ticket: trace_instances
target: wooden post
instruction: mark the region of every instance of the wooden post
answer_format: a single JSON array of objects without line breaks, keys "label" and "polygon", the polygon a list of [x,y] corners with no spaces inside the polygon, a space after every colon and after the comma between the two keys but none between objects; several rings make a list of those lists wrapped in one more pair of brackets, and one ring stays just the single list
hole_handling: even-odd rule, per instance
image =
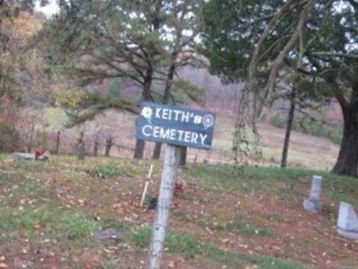
[{"label": "wooden post", "polygon": [[79,160],[84,160],[85,158],[85,147],[84,143],[80,143],[78,146],[78,154],[77,152],[78,156],[77,155],[78,159]]},{"label": "wooden post", "polygon": [[185,147],[181,147],[180,163],[180,166],[184,166],[186,165],[187,153],[187,147],[183,146]]},{"label": "wooden post", "polygon": [[141,208],[144,204],[145,199],[147,191],[149,185],[149,181],[150,181],[153,169],[153,164],[151,164],[147,177],[144,189],[142,195],[140,204]]},{"label": "wooden post", "polygon": [[112,148],[113,144],[114,137],[112,136],[110,136],[106,138],[105,145],[105,157],[109,157],[111,148]]},{"label": "wooden post", "polygon": [[60,139],[61,133],[62,132],[58,131],[56,137],[56,143],[55,150],[55,154],[59,154],[60,144]]},{"label": "wooden post", "polygon": [[193,165],[196,165],[198,157],[198,155],[196,153],[193,163]]},{"label": "wooden post", "polygon": [[85,152],[84,137],[84,133],[82,130],[80,133],[80,136],[78,140],[77,152],[77,156],[79,160],[84,160],[85,156]]},{"label": "wooden post", "polygon": [[97,137],[96,137],[94,142],[93,151],[93,156],[97,157],[98,153],[99,142]]},{"label": "wooden post", "polygon": [[34,145],[34,141],[35,129],[35,125],[33,121],[32,123],[30,136],[27,146],[27,152],[30,153],[31,153],[33,145]]},{"label": "wooden post", "polygon": [[99,140],[99,131],[98,131],[95,136],[94,140],[93,149],[93,156],[95,156],[95,158],[98,154]]},{"label": "wooden post", "polygon": [[154,222],[152,238],[149,251],[148,262],[148,269],[159,269],[160,267],[163,251],[163,247],[170,215],[170,208],[173,195],[173,191],[178,167],[180,159],[180,147],[169,145],[167,145],[165,153],[164,164],[162,176],[160,189],[157,209],[155,222]]}]

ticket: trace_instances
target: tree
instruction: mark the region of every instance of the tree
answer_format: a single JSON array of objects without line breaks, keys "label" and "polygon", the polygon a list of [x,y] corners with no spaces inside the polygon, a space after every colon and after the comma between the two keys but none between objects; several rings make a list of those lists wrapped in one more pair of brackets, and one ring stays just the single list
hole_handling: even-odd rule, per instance
[{"label": "tree", "polygon": [[358,40],[358,3],[355,1],[343,1],[344,5],[339,13],[333,5],[331,15],[324,20],[320,33],[324,38],[314,37],[314,32],[311,34],[314,41],[309,49],[305,54],[311,65],[310,71],[312,75],[326,83],[335,99],[337,100],[341,108],[343,116],[343,136],[338,157],[336,163],[333,168],[332,172],[343,175],[347,175],[357,177],[358,155],[358,90],[358,49],[356,45]]},{"label": "tree", "polygon": [[[24,11],[32,13],[35,1],[15,1],[0,1],[0,98],[6,95],[7,96],[12,99],[18,100],[20,97],[21,82],[19,76],[22,72],[25,63],[24,56],[25,48],[27,43],[36,30],[36,26],[34,20],[24,21],[24,17],[29,17],[29,13],[24,13]],[[21,27],[26,28],[27,32]]]},{"label": "tree", "polygon": [[[79,80],[83,86],[106,79],[124,77],[129,78],[142,88],[142,100],[151,100],[151,88],[156,63],[159,59],[158,56],[161,52],[157,46],[158,38],[156,32],[160,21],[156,16],[158,5],[151,6],[153,1],[84,1],[78,0],[69,2],[65,1],[60,2],[61,13],[47,25],[47,36],[52,57],[54,62],[68,70],[66,74]],[[142,158],[144,147],[144,141],[137,141],[135,153],[136,158]]]},{"label": "tree", "polygon": [[[0,123],[4,126],[8,126],[8,130],[13,130],[13,141],[8,141],[8,145],[4,145],[3,139],[0,147],[6,147],[11,144],[18,147],[19,137],[18,130],[15,129],[15,124],[19,122],[19,114],[17,109],[18,105],[25,103],[33,93],[29,93],[33,85],[35,80],[33,76],[37,67],[35,63],[39,63],[37,53],[32,50],[30,54],[29,47],[30,41],[40,28],[40,24],[39,20],[32,12],[36,1],[0,1],[0,99],[1,103],[0,112]],[[41,1],[43,5],[47,1]]]},{"label": "tree", "polygon": [[[154,0],[146,1],[142,0],[132,1],[128,0],[116,1],[107,0],[103,1],[95,0],[90,1],[74,0],[72,1],[60,1],[61,12],[47,26],[45,31],[51,53],[52,62],[63,69],[67,75],[80,81],[82,85],[86,85],[107,79],[128,78],[136,85],[141,88],[142,94],[140,100],[145,101],[157,100],[163,93],[157,92],[152,89],[153,81],[166,81],[168,86],[164,91],[168,93],[166,96],[172,97],[170,93],[171,77],[174,77],[175,69],[178,65],[187,63],[188,59],[183,50],[189,47],[194,41],[195,31],[188,29],[188,25],[192,24],[195,9],[200,1],[162,1]],[[144,141],[136,141],[134,158],[143,158]]]},{"label": "tree", "polygon": [[[183,1],[174,1],[172,4],[172,10],[170,14],[170,26],[173,30],[173,34],[171,36],[172,41],[166,49],[169,56],[169,64],[167,68],[165,85],[162,99],[162,103],[167,104],[172,100],[175,104],[175,98],[173,98],[172,91],[173,86],[179,88],[182,90],[193,100],[200,103],[203,95],[203,91],[187,82],[182,81],[174,85],[173,85],[175,76],[177,69],[185,65],[194,63],[197,44],[195,39],[200,32],[201,25],[197,14],[200,14],[204,2],[196,0],[185,0]],[[156,143],[153,153],[153,159],[159,159],[161,150],[161,143]],[[185,152],[186,157],[186,149],[181,152]]]},{"label": "tree", "polygon": [[275,88],[277,88],[279,92],[277,98],[281,99],[288,100],[289,104],[289,108],[287,116],[287,121],[285,134],[282,152],[281,161],[281,167],[283,168],[287,166],[288,152],[292,128],[293,129],[296,112],[300,112],[303,120],[309,118],[312,120],[316,120],[314,116],[308,115],[310,112],[319,110],[319,106],[330,101],[326,98],[324,92],[317,88],[318,87],[313,87],[312,82],[309,76],[303,76],[302,74],[295,72],[291,72],[291,75],[287,78],[283,80],[284,84],[282,91],[279,86]]},{"label": "tree", "polygon": [[[339,1],[332,0],[328,1],[313,0],[301,1],[246,1],[221,1],[211,0],[207,6],[206,21],[207,29],[205,34],[207,54],[211,61],[213,70],[230,79],[243,79],[247,82],[243,92],[255,95],[254,119],[260,114],[265,103],[275,90],[282,68],[291,67],[296,71],[311,76],[313,82],[325,87],[332,96],[337,99],[342,109],[344,121],[344,134],[339,155],[333,171],[340,174],[357,176],[358,154],[358,123],[355,119],[357,114],[355,107],[357,95],[357,45],[357,11],[357,2],[353,0]],[[229,16],[223,19],[213,16],[213,9],[228,12]],[[257,80],[262,75],[265,79],[263,87],[258,91]],[[221,32],[220,27],[226,30]],[[232,59],[227,56],[234,55]]]}]

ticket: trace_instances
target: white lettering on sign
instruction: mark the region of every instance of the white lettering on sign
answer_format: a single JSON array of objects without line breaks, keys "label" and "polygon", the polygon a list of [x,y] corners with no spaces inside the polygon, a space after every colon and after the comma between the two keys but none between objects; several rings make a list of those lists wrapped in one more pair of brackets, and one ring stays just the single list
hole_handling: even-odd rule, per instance
[{"label": "white lettering on sign", "polygon": [[188,112],[184,112],[182,113],[182,117],[181,121],[184,122],[189,122],[190,118],[190,113]]},{"label": "white lettering on sign", "polygon": [[148,125],[144,125],[142,129],[142,134],[143,132],[144,136],[148,137],[151,136],[152,128],[153,130],[152,126]]},{"label": "white lettering on sign", "polygon": [[[201,122],[201,118],[203,117],[196,115],[196,116],[192,113],[188,111],[183,111],[175,109],[164,108],[160,108],[156,107],[158,108],[154,108],[154,115],[147,113],[142,113],[143,115],[148,117],[152,117],[152,116],[157,119],[161,119],[171,121],[177,121],[189,123],[195,116],[194,124],[200,124]],[[148,110],[146,106],[145,108],[144,106],[143,111],[148,112],[145,110]]]},{"label": "white lettering on sign", "polygon": [[179,110],[173,110],[173,113],[175,113],[174,119],[175,121],[179,121],[179,116],[181,113],[181,111]]},{"label": "white lettering on sign", "polygon": [[199,134],[201,142],[201,144],[205,144],[204,143],[207,138],[207,135],[205,134],[206,135],[200,134]]},{"label": "white lettering on sign", "polygon": [[170,130],[170,129],[165,130],[162,128],[160,128],[160,137],[165,138],[163,139],[167,139],[169,138]]},{"label": "white lettering on sign", "polygon": [[171,116],[170,111],[172,111],[166,108],[165,108],[163,109],[162,110],[162,119],[169,120],[171,120]]},{"label": "white lettering on sign", "polygon": [[163,108],[156,108],[155,113],[155,117],[157,118],[161,118],[160,113],[162,109]]},{"label": "white lettering on sign", "polygon": [[178,130],[178,138],[181,142],[183,140],[183,136],[185,133],[186,132],[182,130]]},{"label": "white lettering on sign", "polygon": [[207,134],[203,134],[191,131],[182,130],[178,129],[169,129],[171,128],[166,129],[159,126],[155,126],[147,124],[142,127],[142,132],[145,137],[151,137],[163,139],[166,139],[174,141],[182,141],[186,143],[193,143],[198,144],[205,145],[207,140],[208,136]]},{"label": "white lettering on sign", "polygon": [[193,143],[197,144],[198,142],[197,143],[198,134],[197,133],[193,133],[193,136],[191,138],[191,143]]}]

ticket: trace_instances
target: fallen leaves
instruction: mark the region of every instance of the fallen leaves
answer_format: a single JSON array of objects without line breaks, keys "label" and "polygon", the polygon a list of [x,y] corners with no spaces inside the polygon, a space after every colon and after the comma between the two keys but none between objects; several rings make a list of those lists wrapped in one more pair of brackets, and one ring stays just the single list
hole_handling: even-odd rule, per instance
[{"label": "fallen leaves", "polygon": [[102,257],[100,255],[96,254],[93,254],[88,257],[87,258],[85,265],[85,268],[88,269],[96,268],[100,263],[102,261]]},{"label": "fallen leaves", "polygon": [[244,267],[246,268],[244,269],[255,269],[259,268],[255,265],[249,265]]},{"label": "fallen leaves", "polygon": [[[59,163],[53,161],[51,170],[39,171],[42,166],[31,172],[31,177],[24,178],[28,171],[19,169],[20,176],[5,181],[0,197],[5,208],[11,202],[12,207],[18,216],[28,213],[29,209],[37,207],[46,212],[57,214],[58,218],[47,220],[47,215],[38,215],[43,218],[25,219],[24,226],[17,227],[15,234],[9,226],[9,232],[5,231],[6,236],[19,235],[19,240],[5,246],[0,246],[0,253],[6,256],[0,256],[0,268],[10,269],[14,267],[16,255],[18,259],[17,266],[30,263],[21,258],[28,258],[41,248],[53,252],[53,254],[36,254],[32,268],[63,268],[66,263],[73,261],[80,268],[96,268],[114,257],[129,257],[128,261],[118,261],[123,268],[129,268],[135,264],[143,268],[147,250],[135,253],[130,241],[118,240],[120,236],[110,234],[107,241],[94,241],[95,235],[85,240],[94,240],[88,245],[79,247],[75,241],[62,242],[63,231],[68,226],[60,227],[56,221],[61,221],[61,215],[70,212],[86,212],[89,222],[97,224],[95,231],[111,228],[121,231],[120,223],[124,222],[130,226],[138,226],[152,222],[154,211],[143,212],[139,205],[143,178],[134,176],[130,178],[122,174],[107,180],[100,180],[84,172],[90,166],[87,162],[80,166],[70,162],[72,159],[59,156],[64,160]],[[175,201],[179,206],[173,209],[170,227],[175,231],[179,230],[202,242],[209,243],[229,252],[280,257],[285,260],[289,254],[293,254],[292,261],[300,261],[303,257],[307,257],[306,263],[330,264],[330,268],[336,268],[342,260],[355,255],[358,245],[340,239],[335,236],[335,229],[330,229],[334,223],[331,215],[325,215],[316,220],[305,214],[300,214],[301,209],[289,200],[284,203],[280,200],[274,201],[276,193],[252,195],[246,195],[234,189],[226,190],[214,185],[207,186],[199,182],[197,176],[189,177],[184,176],[188,183],[180,181],[177,187]],[[213,268],[200,261],[200,255],[183,259],[175,259],[171,249],[167,249],[166,268],[176,269],[185,268]],[[144,171],[141,176],[145,177],[145,169],[137,170],[144,164],[134,162],[129,164],[131,174],[136,175]],[[236,233],[235,223],[231,220],[239,220],[251,234]],[[161,178],[153,176],[153,183],[150,187],[149,195],[155,195]],[[272,228],[275,233],[274,237],[259,237],[260,232],[267,227]],[[30,192],[24,192],[24,183],[31,183],[39,178],[41,179],[40,184],[28,184]],[[106,222],[102,220],[109,216],[121,219],[117,222]],[[236,268],[231,264],[226,262],[216,268]],[[31,192],[39,193],[37,187],[41,185],[44,191],[38,196],[30,195]],[[110,159],[104,160],[104,164],[127,161]],[[245,269],[254,269],[259,268],[248,261]],[[327,242],[332,243],[332,249],[319,248]],[[313,243],[318,248],[311,255]],[[101,162],[94,160],[91,166],[96,166]],[[66,250],[60,253],[62,244]],[[59,207],[58,213],[52,210]],[[321,223],[326,229],[321,229]],[[337,249],[341,250],[339,257]],[[19,213],[20,205],[23,210]],[[126,167],[122,164],[121,169]],[[254,209],[250,207],[253,203]],[[259,224],[264,226],[254,226]],[[29,242],[33,238],[37,239]]]},{"label": "fallen leaves", "polygon": [[171,260],[168,264],[168,268],[173,269],[178,268],[178,269],[183,267],[183,264],[185,260],[183,258],[179,257],[174,260]]},{"label": "fallen leaves", "polygon": [[0,259],[0,268],[5,269],[5,268],[9,268],[9,266],[5,263],[6,259],[5,256],[1,256]]}]

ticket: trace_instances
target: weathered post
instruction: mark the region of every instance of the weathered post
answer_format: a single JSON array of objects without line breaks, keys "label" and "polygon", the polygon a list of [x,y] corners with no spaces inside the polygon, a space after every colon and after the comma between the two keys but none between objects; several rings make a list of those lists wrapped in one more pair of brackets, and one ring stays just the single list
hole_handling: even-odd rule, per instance
[{"label": "weathered post", "polygon": [[145,199],[147,191],[149,185],[149,181],[150,181],[153,169],[153,164],[151,164],[147,177],[147,178],[144,188],[141,199],[140,206],[142,207],[144,204]]},{"label": "weathered post", "polygon": [[36,128],[34,127],[36,127],[34,122],[32,122],[31,128],[29,142],[28,140],[27,147],[27,152],[30,153],[32,152],[32,148],[34,144],[34,138],[36,130]]},{"label": "weathered post", "polygon": [[84,143],[80,143],[78,146],[78,160],[84,160],[85,158],[85,147]]},{"label": "weathered post", "polygon": [[97,132],[95,136],[93,148],[93,156],[97,157],[98,153],[99,143],[99,132]]},{"label": "weathered post", "polygon": [[180,159],[180,148],[176,146],[167,145],[165,152],[164,164],[160,189],[156,216],[153,228],[152,238],[149,252],[148,269],[159,269],[162,257],[164,242],[169,219],[170,215],[170,208],[172,200],[174,187],[176,176],[177,171]]},{"label": "weathered post", "polygon": [[187,153],[187,147],[181,147],[180,152],[181,150],[180,157],[180,166],[184,166],[186,165]]},{"label": "weathered post", "polygon": [[84,160],[85,156],[85,150],[84,137],[84,133],[82,130],[80,133],[80,137],[78,139],[77,154],[78,160]]},{"label": "weathered post", "polygon": [[196,165],[198,157],[197,153],[194,158],[193,165]]},{"label": "weathered post", "polygon": [[61,131],[58,131],[56,137],[56,143],[55,150],[55,154],[59,154],[60,145],[60,141]]},{"label": "weathered post", "polygon": [[111,148],[112,148],[113,144],[114,137],[113,136],[109,136],[106,138],[105,145],[105,157],[109,157]]}]

